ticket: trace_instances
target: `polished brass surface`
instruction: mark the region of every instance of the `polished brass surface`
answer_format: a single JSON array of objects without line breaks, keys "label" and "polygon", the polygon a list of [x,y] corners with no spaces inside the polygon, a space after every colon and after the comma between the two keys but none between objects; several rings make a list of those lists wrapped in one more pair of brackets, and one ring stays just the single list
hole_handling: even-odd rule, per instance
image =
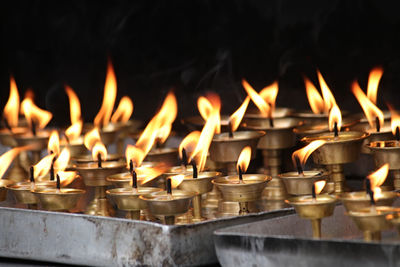
[{"label": "polished brass surface", "polygon": [[203,201],[202,206],[204,210],[207,215],[210,214],[214,213],[218,208],[220,200],[221,202],[222,200],[222,195],[220,191],[214,184],[212,190],[208,193],[207,193],[205,198]]},{"label": "polished brass surface", "polygon": [[245,202],[249,202],[258,200],[261,198],[261,194],[267,184],[271,179],[271,177],[266,175],[260,174],[243,174],[243,181],[239,183],[239,177],[236,175],[221,177],[217,178],[212,181],[213,184],[216,185],[221,192],[224,200],[226,201]]},{"label": "polished brass surface", "polygon": [[[329,131],[328,118],[325,119],[320,121],[318,120],[312,121],[314,120],[308,120],[304,121],[304,123],[298,126],[294,129],[294,132],[299,139],[303,138],[310,135],[319,134],[324,133]],[[342,129],[345,129],[352,126],[353,125],[355,125],[358,121],[353,118],[349,117],[350,118],[343,118],[342,123]]]},{"label": "polished brass surface", "polygon": [[[109,182],[116,188],[131,188],[132,186],[132,175],[131,173],[127,171],[128,172],[119,173],[108,176],[106,179]],[[144,185],[143,183],[144,179],[149,178],[145,175],[143,175],[138,172],[137,177],[138,184],[142,186]],[[137,167],[136,170],[138,170],[142,168],[146,168],[147,166],[151,167],[156,165],[152,163],[147,163],[144,165],[143,163],[141,167]],[[148,185],[150,181],[146,183]]]},{"label": "polished brass surface", "polygon": [[72,143],[70,144],[60,145],[60,149],[63,149],[64,147],[68,147],[70,152],[71,158],[79,158],[79,156],[86,154],[88,151],[86,147],[85,147],[83,143]]},{"label": "polished brass surface", "polygon": [[[360,191],[358,192],[350,192],[342,193],[338,196],[340,200],[343,204],[347,211],[354,211],[361,210],[367,208],[371,206],[370,196],[364,191]],[[386,191],[379,194],[377,194],[374,198],[377,206],[392,206],[394,201],[399,195],[399,193],[391,191]]]},{"label": "polished brass surface", "polygon": [[285,185],[286,191],[287,189],[288,194],[295,195],[312,195],[312,187],[315,181],[326,180],[328,179],[328,173],[323,170],[311,170],[309,171],[304,171],[302,177],[296,172],[289,172],[278,175],[281,178]]},{"label": "polished brass surface", "polygon": [[75,208],[78,201],[86,191],[81,189],[67,188],[63,188],[59,189],[53,188],[49,188],[41,189],[37,188],[32,191],[36,198],[38,203],[40,203],[41,207],[46,210],[53,211],[67,211]]},{"label": "polished brass surface", "polygon": [[7,191],[6,187],[9,186],[14,183],[14,181],[6,179],[0,179],[0,202],[5,201],[7,196]]},{"label": "polished brass surface", "polygon": [[106,191],[107,196],[112,199],[112,201],[116,203],[118,209],[128,211],[138,211],[143,210],[147,208],[146,204],[143,200],[139,198],[139,196],[155,192],[161,191],[161,188],[151,187],[139,187],[136,189],[132,188],[117,188],[111,189]]},{"label": "polished brass surface", "polygon": [[398,209],[392,207],[382,206],[375,207],[370,207],[366,208],[356,211],[349,211],[348,214],[353,220],[359,229],[364,232],[364,241],[380,241],[380,233],[381,231],[390,229],[392,226],[390,222],[385,219],[387,215],[395,213]]},{"label": "polished brass surface", "polygon": [[[82,154],[72,157],[71,155],[71,160],[79,164],[80,163],[84,163],[97,162],[97,160],[94,160],[91,154]],[[123,159],[123,155],[119,154],[107,154],[107,156],[105,160],[103,161],[118,161]],[[88,152],[86,149],[86,153]]]},{"label": "polished brass surface", "polygon": [[[193,129],[200,130],[202,129],[205,123],[205,120],[200,116],[191,116],[193,117],[188,117],[183,119],[182,122],[190,128],[188,129]],[[221,115],[221,130],[222,132],[226,132],[228,131],[229,117],[228,115]]]},{"label": "polished brass surface", "polygon": [[[106,187],[102,186],[96,186],[98,187],[93,187],[92,190],[94,190],[94,195],[93,199],[86,207],[85,214],[94,215],[100,216],[111,217],[115,215],[115,210],[106,198]],[[90,188],[92,187],[87,187]]]},{"label": "polished brass surface", "polygon": [[351,127],[349,128],[353,131],[357,131],[366,132],[370,134],[370,136],[365,139],[361,148],[361,153],[368,154],[372,153],[371,152],[366,145],[372,142],[377,141],[382,141],[389,140],[393,139],[393,135],[391,130],[390,121],[391,120],[386,120],[384,124],[385,125],[381,125],[381,130],[378,132],[376,132],[376,129],[371,127],[365,117],[362,118],[362,121],[358,123]]},{"label": "polished brass surface", "polygon": [[196,194],[195,192],[191,192],[182,190],[172,190],[172,194],[167,194],[167,191],[156,192],[151,194],[140,196],[141,199],[145,201],[150,212],[152,214],[155,216],[164,216],[166,224],[175,224],[175,216],[186,213],[188,210],[192,199]]},{"label": "polished brass surface", "polygon": [[10,147],[14,147],[17,146],[17,143],[14,137],[14,135],[18,135],[23,134],[29,131],[29,128],[25,127],[17,127],[12,129],[12,133],[9,129],[2,128],[4,129],[0,129],[0,141],[2,145]]},{"label": "polished brass surface", "polygon": [[49,188],[55,188],[56,186],[56,182],[54,181],[43,181],[39,182],[36,182],[33,187],[30,182],[21,182],[13,184],[6,186],[6,188],[12,192],[15,198],[17,203],[26,204],[36,204],[37,200],[34,195],[31,191],[33,189],[37,189],[39,190]]},{"label": "polished brass surface", "polygon": [[192,165],[187,165],[186,167],[181,165],[177,166],[173,166],[167,170],[167,171],[163,173],[164,178],[168,178],[168,177],[181,174],[185,175],[187,174],[191,174],[193,171]]},{"label": "polished brass surface", "polygon": [[398,212],[395,213],[391,214],[389,214],[386,216],[386,220],[394,227],[396,228],[400,236],[400,217]]},{"label": "polished brass surface", "polygon": [[98,168],[97,162],[81,163],[76,164],[74,167],[79,173],[82,177],[86,186],[106,186],[112,184],[105,179],[113,174],[122,173],[126,167],[126,163],[119,161],[106,161],[102,163],[102,167]]},{"label": "polished brass surface", "polygon": [[315,140],[323,140],[327,141],[326,143],[313,152],[312,156],[315,163],[324,165],[343,164],[349,163],[353,162],[357,160],[360,154],[361,147],[363,140],[369,136],[369,134],[361,132],[354,132],[350,131],[346,132],[340,132],[337,140],[331,132],[307,136],[301,140],[307,144]]},{"label": "polished brass surface", "polygon": [[[273,114],[274,119],[282,118],[291,116],[293,114],[294,110],[290,108],[284,107],[275,107]],[[243,117],[248,118],[261,119],[265,119],[265,118],[261,113],[258,108],[249,107],[246,112],[245,116]]]},{"label": "polished brass surface", "polygon": [[147,154],[147,155],[145,159],[146,161],[153,162],[161,162],[166,163],[170,165],[176,165],[178,162],[178,149],[176,148],[157,148],[152,150]]},{"label": "polished brass surface", "polygon": [[214,135],[209,151],[211,160],[218,162],[236,162],[243,148],[250,145],[252,153],[251,158],[254,159],[256,155],[256,151],[257,145],[259,140],[265,133],[261,131],[238,131],[233,133],[233,138],[230,138],[228,133],[223,133]]},{"label": "polished brass surface", "polygon": [[39,131],[38,130],[37,135],[33,136],[32,134],[15,134],[14,137],[18,146],[23,146],[35,144],[35,148],[31,150],[34,151],[41,151],[41,150],[46,148],[47,146],[50,133],[47,131]]},{"label": "polished brass surface", "polygon": [[274,177],[267,185],[263,191],[262,194],[262,199],[268,201],[281,201],[285,200],[288,196],[288,194],[282,179],[278,177]]},{"label": "polished brass surface", "polygon": [[343,166],[339,164],[336,164],[332,165],[327,165],[326,168],[328,169],[329,173],[330,183],[333,183],[334,191],[337,194],[344,192],[346,187],[345,178],[345,176],[343,172]]},{"label": "polished brass surface", "polygon": [[374,141],[368,144],[367,145],[368,149],[370,149],[375,161],[375,165],[377,166],[381,166],[388,162],[389,166],[389,170],[399,170],[400,168],[400,142],[398,141],[392,140],[388,140],[386,141]]},{"label": "polished brass surface", "polygon": [[8,171],[5,176],[5,178],[9,179],[15,182],[19,182],[23,181],[28,177],[28,173],[23,167],[21,163],[21,156],[23,155],[19,154],[21,155],[17,155],[14,160],[12,165]]}]

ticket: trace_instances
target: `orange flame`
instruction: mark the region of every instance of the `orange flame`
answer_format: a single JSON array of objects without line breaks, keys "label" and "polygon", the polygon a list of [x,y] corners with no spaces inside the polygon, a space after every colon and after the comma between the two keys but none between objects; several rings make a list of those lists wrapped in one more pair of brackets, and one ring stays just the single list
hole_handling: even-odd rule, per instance
[{"label": "orange flame", "polygon": [[89,150],[92,150],[93,147],[96,143],[101,141],[99,130],[99,129],[95,127],[90,131],[85,134],[84,139],[84,143],[85,147]]},{"label": "orange flame", "polygon": [[219,95],[215,93],[207,93],[206,97],[202,96],[198,98],[197,104],[199,112],[202,117],[206,122],[208,118],[212,113],[217,114],[219,115],[217,116],[218,123],[216,131],[217,134],[221,132],[220,121],[220,117],[221,101]]},{"label": "orange flame", "polygon": [[70,126],[66,129],[65,134],[67,137],[69,141],[71,141],[75,140],[80,136],[82,131],[83,123],[82,121],[78,121]]},{"label": "orange flame", "polygon": [[185,149],[187,157],[187,158],[191,158],[196,147],[198,141],[200,137],[201,133],[200,131],[194,131],[190,133],[189,133],[181,142],[178,149],[180,158],[182,159],[182,150]]},{"label": "orange flame", "polygon": [[48,111],[41,109],[35,105],[32,98],[28,94],[24,99],[21,104],[21,113],[24,114],[28,122],[30,127],[32,127],[32,122],[34,122],[38,129],[42,129],[48,124],[52,117],[52,113]]},{"label": "orange flame", "polygon": [[326,181],[322,180],[320,181],[318,181],[314,182],[315,190],[315,192],[317,195],[321,193],[321,192],[325,186],[326,185]]},{"label": "orange flame", "polygon": [[270,114],[270,106],[265,101],[253,88],[247,81],[243,79],[242,82],[242,84],[247,93],[250,97],[251,99],[258,108],[263,116],[267,118]]},{"label": "orange flame", "polygon": [[396,134],[396,130],[398,127],[400,131],[400,115],[392,106],[388,104],[388,107],[390,111],[391,115],[391,126],[392,132],[395,137]]},{"label": "orange flame", "polygon": [[243,102],[239,108],[231,115],[229,119],[232,132],[236,131],[240,124],[248,106],[250,99],[249,95]]},{"label": "orange flame", "polygon": [[9,98],[4,108],[3,115],[5,118],[8,124],[11,128],[17,127],[18,125],[19,105],[20,105],[19,101],[19,95],[16,83],[13,77],[11,75],[10,78],[10,89]]},{"label": "orange flame", "polygon": [[159,128],[157,132],[157,137],[156,139],[159,144],[163,144],[166,141],[170,134],[172,126],[172,124],[166,124]]},{"label": "orange flame", "polygon": [[296,157],[298,158],[301,165],[304,166],[307,160],[312,153],[317,149],[326,143],[326,141],[322,140],[315,140],[306,146],[292,153],[292,160],[294,165],[297,166]]},{"label": "orange flame", "polygon": [[50,154],[54,153],[57,156],[60,152],[60,144],[59,135],[57,131],[55,130],[54,129],[51,133],[48,143],[48,153]]},{"label": "orange flame", "polygon": [[342,117],[341,112],[338,106],[335,104],[331,109],[329,115],[329,130],[332,131],[334,130],[334,126],[336,122],[337,123],[337,127],[338,131],[340,131],[342,124]]},{"label": "orange flame", "polygon": [[112,122],[115,123],[119,121],[123,122],[127,122],[130,118],[133,112],[134,106],[132,100],[127,96],[123,96],[125,97],[122,97],[116,110],[112,116],[111,119]]},{"label": "orange flame", "polygon": [[165,136],[165,132],[167,128],[163,127],[172,127],[172,124],[175,119],[177,115],[177,103],[175,95],[171,91],[165,99],[162,106],[160,110],[152,119],[148,124],[141,135],[136,143],[136,147],[137,147],[145,153],[145,156],[150,151],[156,140],[160,135],[164,138],[157,140],[161,142],[166,140],[169,135]]},{"label": "orange flame", "polygon": [[184,179],[184,175],[177,175],[169,177],[171,180],[171,186],[172,188],[176,188],[181,184]]},{"label": "orange flame", "polygon": [[251,147],[249,146],[247,146],[243,148],[239,156],[237,163],[237,170],[239,174],[239,166],[241,170],[243,174],[244,173],[246,172],[250,162],[251,158]]},{"label": "orange flame", "polygon": [[305,83],[306,91],[309,104],[314,114],[320,114],[324,112],[324,108],[325,106],[324,101],[323,99],[314,85],[308,78],[304,76],[303,78]]},{"label": "orange flame", "polygon": [[71,124],[74,124],[81,121],[81,108],[79,99],[77,95],[72,88],[67,85],[65,86],[65,90],[67,94],[69,99],[70,111],[70,116]]},{"label": "orange flame", "polygon": [[6,152],[0,156],[0,177],[1,179],[13,161],[14,159],[20,152],[30,149],[31,146],[25,146],[23,147],[17,147],[10,150]]},{"label": "orange flame", "polygon": [[328,113],[333,106],[337,105],[336,102],[336,101],[330,89],[329,88],[320,72],[317,70],[318,79],[320,84],[322,94],[324,101],[324,110],[326,114]]},{"label": "orange flame", "polygon": [[101,156],[102,161],[106,160],[107,156],[107,150],[104,144],[100,141],[97,141],[93,147],[92,152],[92,156],[93,160],[97,160],[99,155]]},{"label": "orange flame", "polygon": [[128,145],[125,151],[125,155],[127,163],[127,167],[129,168],[130,161],[132,160],[134,166],[136,167],[140,167],[146,155],[142,150],[133,145],[128,144]]},{"label": "orange flame", "polygon": [[94,122],[95,126],[100,127],[105,126],[109,123],[114,106],[117,93],[117,85],[116,78],[112,64],[110,60],[109,59],[107,69],[107,73],[104,90],[103,100],[102,105],[99,111],[94,120]]},{"label": "orange flame", "polygon": [[382,111],[372,102],[370,100],[361,89],[357,81],[354,81],[352,85],[352,91],[362,108],[371,128],[377,127],[376,126],[376,120],[374,120],[378,117],[381,126],[383,125],[384,121],[384,115]]},{"label": "orange flame", "polygon": [[59,175],[60,179],[61,186],[66,186],[73,182],[77,177],[78,177],[77,172],[73,171],[58,171],[57,174]]},{"label": "orange flame", "polygon": [[54,166],[55,170],[60,171],[64,171],[68,166],[70,158],[70,152],[69,148],[65,147],[66,148],[63,148],[61,152],[57,158],[54,163]]},{"label": "orange flame", "polygon": [[377,101],[377,93],[380,80],[383,74],[383,68],[381,67],[375,67],[375,68],[371,70],[368,81],[367,92],[367,96],[368,98],[372,103],[376,105]]},{"label": "orange flame", "polygon": [[[153,167],[141,167],[136,169],[137,176],[140,183],[142,185],[158,177],[162,174],[168,169],[167,165],[164,164],[164,165]],[[146,178],[142,180],[139,178],[144,177]],[[132,183],[132,182],[133,181],[129,182]]]},{"label": "orange flame", "polygon": [[279,88],[278,83],[276,80],[275,82],[268,86],[262,89],[259,94],[264,100],[265,102],[269,104],[271,108],[270,112],[273,113],[274,109],[275,111],[275,107],[276,99],[278,94]]},{"label": "orange flame", "polygon": [[55,156],[55,154],[50,154],[41,159],[35,166],[34,164],[34,178],[40,178],[48,174],[50,170],[52,162]]},{"label": "orange flame", "polygon": [[385,181],[388,174],[389,169],[389,165],[390,164],[386,163],[376,171],[366,177],[370,179],[371,186],[371,190],[375,192],[377,188],[379,192],[380,187],[384,182]]},{"label": "orange flame", "polygon": [[201,116],[204,120],[208,120],[207,119],[211,113],[213,109],[213,108],[210,102],[206,97],[202,96],[201,95],[198,99],[197,104],[198,109]]}]

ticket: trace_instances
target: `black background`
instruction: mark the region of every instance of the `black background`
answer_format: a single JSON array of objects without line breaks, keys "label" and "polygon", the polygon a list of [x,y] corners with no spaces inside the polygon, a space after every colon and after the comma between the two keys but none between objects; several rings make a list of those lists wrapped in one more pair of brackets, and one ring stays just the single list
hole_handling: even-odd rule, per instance
[{"label": "black background", "polygon": [[91,121],[100,107],[103,93],[107,57],[112,58],[118,81],[118,99],[124,95],[129,95],[135,103],[134,118],[147,119],[153,115],[169,89],[173,87],[179,99],[179,117],[196,114],[196,98],[207,90],[217,91],[222,97],[224,113],[231,112],[239,106],[246,94],[240,84],[241,79],[245,78],[258,90],[278,78],[280,85],[277,105],[309,109],[301,74],[306,74],[316,83],[316,68],[320,69],[334,93],[340,108],[360,112],[361,108],[350,91],[350,83],[357,78],[365,90],[369,69],[380,64],[385,70],[378,94],[378,103],[381,108],[385,108],[385,101],[390,101],[400,109],[399,88],[400,84],[400,22],[399,9],[395,1],[288,1],[245,0],[227,1],[160,1],[29,1],[2,2],[1,15],[0,105],[4,105],[8,97],[10,73],[15,76],[21,95],[29,87],[35,91],[38,105],[54,113],[53,125],[69,125],[69,118],[67,97],[63,90],[64,82],[73,87],[80,97],[85,121]]}]

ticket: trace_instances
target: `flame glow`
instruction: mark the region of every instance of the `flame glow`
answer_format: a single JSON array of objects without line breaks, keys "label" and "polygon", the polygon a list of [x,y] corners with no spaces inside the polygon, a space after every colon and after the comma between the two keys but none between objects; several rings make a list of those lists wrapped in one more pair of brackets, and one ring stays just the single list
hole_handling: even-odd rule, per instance
[{"label": "flame glow", "polygon": [[198,99],[197,104],[199,112],[202,117],[206,122],[207,120],[211,114],[218,115],[217,120],[218,120],[217,125],[216,132],[218,135],[221,131],[220,123],[220,119],[221,101],[219,95],[215,93],[207,93],[206,97],[202,96],[201,95]]},{"label": "flame glow", "polygon": [[198,109],[201,116],[204,120],[208,120],[207,119],[211,113],[213,109],[213,108],[210,102],[206,97],[202,96],[201,95],[198,99],[197,104]]},{"label": "flame glow", "polygon": [[178,149],[180,158],[182,159],[182,150],[185,149],[187,157],[187,158],[191,158],[196,146],[201,134],[201,132],[199,131],[194,131],[190,133],[181,141],[181,142]]},{"label": "flame glow", "polygon": [[78,139],[78,138],[81,134],[83,125],[83,122],[82,121],[78,121],[70,126],[66,129],[65,134],[70,142],[71,141]]},{"label": "flame glow", "polygon": [[258,108],[263,116],[266,117],[270,116],[270,106],[265,101],[253,88],[247,81],[243,79],[242,82],[242,84],[247,93],[250,97],[253,102]]},{"label": "flame glow", "polygon": [[325,186],[326,185],[326,181],[322,180],[320,181],[318,181],[314,183],[315,188],[315,192],[317,195],[321,193],[321,192]]},{"label": "flame glow", "polygon": [[55,156],[55,154],[50,154],[41,159],[35,166],[34,164],[34,178],[40,178],[48,174],[50,170],[52,162]]},{"label": "flame glow", "polygon": [[336,101],[330,89],[329,88],[320,72],[317,70],[318,79],[319,81],[322,94],[324,101],[324,111],[327,115],[333,106],[337,105],[336,102]]},{"label": "flame glow", "polygon": [[19,99],[19,95],[16,83],[13,77],[11,75],[10,80],[10,89],[9,98],[4,108],[3,115],[7,122],[10,127],[13,128],[18,126],[19,104],[20,106]]},{"label": "flame glow", "polygon": [[84,143],[85,147],[89,150],[92,150],[93,147],[96,143],[101,141],[99,130],[99,129],[95,127],[90,131],[85,134],[84,139]]},{"label": "flame glow", "polygon": [[104,88],[104,92],[102,105],[99,111],[94,120],[95,127],[104,127],[109,123],[114,106],[116,98],[117,92],[117,85],[116,78],[112,64],[109,59],[107,69],[107,74]]},{"label": "flame glow", "polygon": [[17,147],[10,150],[6,152],[0,156],[0,178],[2,178],[7,170],[8,168],[11,164],[16,156],[21,152],[27,150],[31,148],[31,146],[25,146],[23,147]]},{"label": "flame glow", "polygon": [[274,112],[275,108],[276,99],[278,94],[279,88],[278,83],[276,80],[275,82],[268,86],[262,89],[259,94],[264,100],[265,102],[269,104],[271,108],[270,111],[272,113]]},{"label": "flame glow", "polygon": [[375,68],[371,70],[368,81],[367,92],[367,96],[370,101],[374,104],[376,105],[377,101],[377,93],[380,80],[383,74],[383,68],[379,67],[375,67]]},{"label": "flame glow", "polygon": [[251,158],[251,147],[249,146],[247,146],[243,148],[239,156],[237,163],[237,171],[239,174],[239,166],[241,170],[243,174],[244,173],[246,172],[250,162]]},{"label": "flame glow", "polygon": [[125,151],[125,156],[127,163],[127,167],[129,168],[130,161],[132,160],[134,166],[136,167],[140,167],[145,157],[146,157],[146,153],[145,153],[140,149],[133,145],[128,144],[128,145]]},{"label": "flame glow", "polygon": [[249,95],[243,102],[239,108],[231,115],[229,119],[230,123],[231,130],[232,132],[236,131],[240,124],[248,106],[250,99]]},{"label": "flame glow", "polygon": [[329,130],[332,131],[334,130],[334,126],[336,122],[337,123],[337,127],[338,131],[340,131],[342,124],[342,117],[341,112],[338,106],[336,105],[334,105],[331,109],[329,115]]},{"label": "flame glow", "polygon": [[326,143],[326,141],[322,140],[316,140],[314,141],[313,141],[306,146],[292,153],[292,159],[293,163],[296,167],[297,164],[296,159],[296,156],[299,160],[301,165],[304,167],[305,164],[310,155],[317,149]]},{"label": "flame glow", "polygon": [[54,166],[55,170],[60,171],[64,171],[68,166],[70,158],[70,152],[69,148],[65,147],[66,148],[63,148],[61,152],[57,158],[54,163]]},{"label": "flame glow", "polygon": [[111,122],[115,123],[120,121],[121,122],[127,122],[130,118],[133,112],[134,106],[132,100],[127,96],[123,96],[125,97],[122,97],[116,110],[112,116],[111,118]]},{"label": "flame glow", "polygon": [[324,101],[322,97],[314,85],[308,78],[304,76],[304,80],[306,89],[307,96],[309,104],[314,114],[319,114],[324,113],[324,108],[325,106]]},{"label": "flame glow", "polygon": [[30,127],[32,127],[32,123],[33,121],[38,129],[42,129],[48,124],[52,117],[52,113],[48,111],[41,109],[35,105],[32,98],[28,94],[24,99],[21,104],[21,113],[24,114],[28,122]]},{"label": "flame glow", "polygon": [[177,175],[169,177],[171,180],[171,186],[172,188],[176,188],[181,184],[184,179],[184,175]]},{"label": "flame glow", "polygon": [[384,115],[382,111],[369,99],[361,89],[357,81],[354,81],[352,85],[352,91],[362,108],[371,128],[376,128],[376,118],[378,118],[381,126],[383,125],[384,121]]},{"label": "flame glow", "polygon": [[69,100],[70,112],[70,116],[71,124],[74,124],[81,121],[81,108],[79,99],[77,95],[72,88],[66,85],[65,88],[65,90],[68,96]]},{"label": "flame glow", "polygon": [[[163,164],[164,165],[161,165],[153,167],[141,167],[136,169],[137,176],[139,180],[141,185],[142,185],[149,182],[155,178],[156,178],[162,174],[168,169],[167,165]],[[145,177],[143,180],[139,178],[144,177]],[[132,183],[132,181],[129,182]]]},{"label": "flame glow", "polygon": [[59,135],[57,131],[55,130],[53,130],[50,135],[50,137],[48,143],[48,153],[50,154],[54,153],[57,156],[60,152],[60,144]]},{"label": "flame glow", "polygon": [[102,142],[98,141],[98,143],[97,141],[93,147],[92,152],[92,156],[93,160],[98,160],[99,154],[102,160],[102,161],[106,160],[107,156],[107,150],[105,146]]},{"label": "flame glow", "polygon": [[66,186],[73,182],[77,177],[78,177],[77,172],[73,171],[58,171],[57,174],[59,175],[60,179],[61,186]]},{"label": "flame glow", "polygon": [[396,134],[396,128],[399,128],[400,131],[400,115],[392,106],[388,104],[388,107],[390,111],[391,115],[391,126],[392,132],[395,137]]},{"label": "flame glow", "polygon": [[377,188],[379,188],[384,182],[385,181],[389,171],[389,165],[390,164],[386,163],[376,171],[366,177],[369,178],[371,183],[371,190],[375,192]]}]

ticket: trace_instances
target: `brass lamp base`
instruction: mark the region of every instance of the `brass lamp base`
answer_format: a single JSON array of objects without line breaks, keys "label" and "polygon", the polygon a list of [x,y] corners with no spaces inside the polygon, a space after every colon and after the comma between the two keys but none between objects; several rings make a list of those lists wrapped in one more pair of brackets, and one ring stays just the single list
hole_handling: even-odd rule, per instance
[{"label": "brass lamp base", "polygon": [[85,214],[101,216],[108,217],[112,217],[115,215],[115,211],[111,204],[109,202],[106,197],[106,187],[102,186],[97,186],[92,188],[94,188],[94,197],[92,201],[87,205],[85,212]]}]

